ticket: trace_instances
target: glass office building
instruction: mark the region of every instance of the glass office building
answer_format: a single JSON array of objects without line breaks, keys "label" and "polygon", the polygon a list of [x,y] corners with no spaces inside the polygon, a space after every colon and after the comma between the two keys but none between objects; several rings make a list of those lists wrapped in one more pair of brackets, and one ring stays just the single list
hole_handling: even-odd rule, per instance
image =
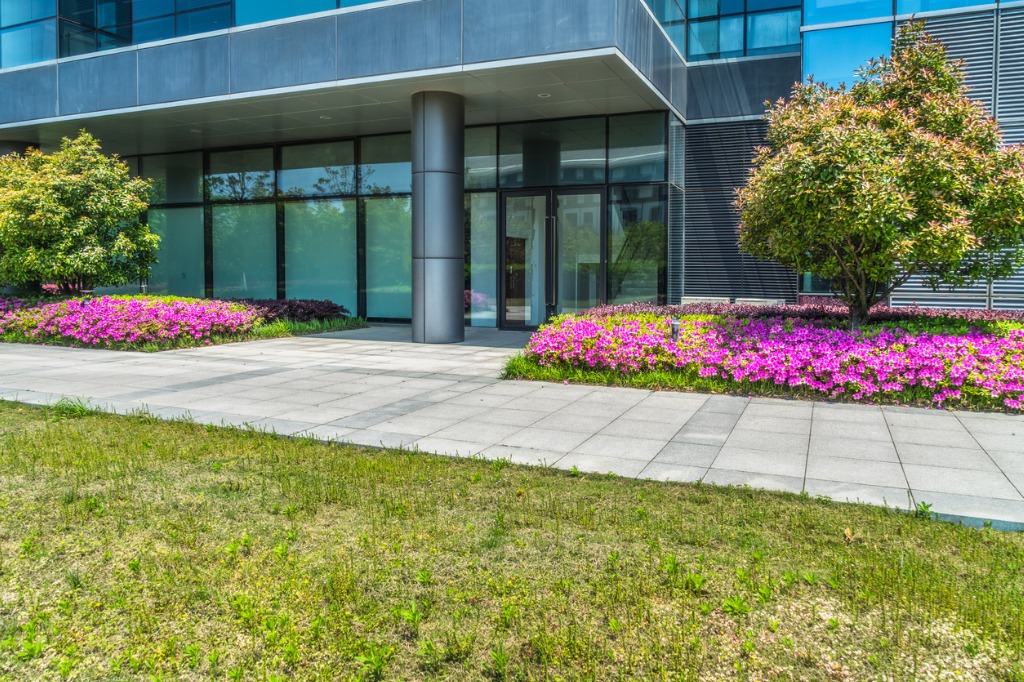
[{"label": "glass office building", "polygon": [[420,340],[456,340],[464,325],[532,328],[554,314],[611,302],[669,302],[702,297],[796,301],[802,278],[776,264],[751,259],[737,248],[732,194],[747,175],[752,148],[763,141],[763,102],[783,95],[805,74],[838,83],[871,55],[884,53],[897,23],[918,12],[968,47],[989,20],[999,62],[983,83],[984,62],[973,72],[979,92],[988,92],[1011,128],[1015,114],[1018,9],[958,1],[806,2],[787,0],[527,0],[295,0],[0,0],[0,152],[55,147],[62,137],[85,127],[155,184],[149,223],[162,237],[159,260],[145,284],[149,291],[193,296],[329,298],[370,319],[411,320]]}]

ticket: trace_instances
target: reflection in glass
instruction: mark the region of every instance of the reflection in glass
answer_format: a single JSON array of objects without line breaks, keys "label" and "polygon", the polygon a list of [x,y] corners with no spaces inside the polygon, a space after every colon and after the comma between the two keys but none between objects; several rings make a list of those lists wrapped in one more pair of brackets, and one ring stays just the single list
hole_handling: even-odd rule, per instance
[{"label": "reflection in glass", "polygon": [[788,11],[753,14],[747,16],[747,46],[746,54],[751,55],[785,51],[799,52],[800,46],[800,11],[797,9]]},{"label": "reflection in glass", "polygon": [[465,132],[465,189],[494,189],[497,185],[497,131],[495,126],[467,128]]},{"label": "reflection in glass", "polygon": [[667,155],[666,130],[666,119],[664,113],[646,113],[611,117],[609,123],[609,182],[628,182],[661,181],[665,179]]},{"label": "reflection in glass", "polygon": [[605,182],[606,146],[606,118],[601,117],[558,121],[546,121],[502,126],[500,141],[500,181],[502,187],[537,187],[559,185],[599,184]]},{"label": "reflection in glass", "polygon": [[721,58],[742,56],[744,48],[744,17],[740,15],[707,21],[693,22],[689,23],[688,58],[696,60]]},{"label": "reflection in glass", "polygon": [[897,0],[897,14],[905,14],[941,10],[952,9],[987,4],[992,4],[992,0]]},{"label": "reflection in glass", "polygon": [[272,204],[215,205],[212,210],[213,228],[213,254],[214,298],[277,298],[276,261],[276,207]]},{"label": "reflection in glass", "polygon": [[411,192],[412,175],[411,166],[411,134],[392,135],[370,137],[361,139],[360,193],[374,195]]},{"label": "reflection in glass", "polygon": [[364,199],[366,260],[366,296],[367,316],[379,318],[410,318],[412,305],[411,238],[411,200],[407,197],[376,197]]},{"label": "reflection in glass", "polygon": [[829,23],[892,16],[893,9],[892,0],[807,0],[803,3],[804,11],[804,24],[808,25]]},{"label": "reflection in glass", "polygon": [[0,68],[8,68],[56,58],[56,22],[52,20],[47,20],[35,23],[23,25],[0,31]]},{"label": "reflection in glass", "polygon": [[505,209],[504,325],[536,327],[545,321],[546,315],[544,273],[546,265],[546,243],[547,195],[505,197]]},{"label": "reflection in glass", "polygon": [[187,207],[189,208],[149,209],[148,222],[150,229],[161,237],[157,258],[158,262],[152,267],[148,283],[148,293],[196,297],[203,297],[205,293],[204,238],[204,220],[202,207]]},{"label": "reflection in glass", "polygon": [[313,13],[336,8],[336,0],[289,0],[285,3],[278,0],[235,0],[235,25],[242,25],[263,22],[281,18]]},{"label": "reflection in glass", "polygon": [[854,74],[856,70],[866,65],[869,59],[890,54],[893,24],[889,22],[884,23],[807,32],[803,34],[804,53],[804,76],[813,76],[815,81],[837,86],[842,82],[851,85],[856,81]]},{"label": "reflection in glass", "polygon": [[466,323],[471,326],[495,327],[497,321],[497,275],[496,271],[497,255],[497,196],[493,193],[472,193],[466,195],[466,262],[465,305]]},{"label": "reflection in glass", "polygon": [[285,254],[286,294],[288,298],[323,300],[330,300],[345,307],[355,315],[358,303],[356,225],[356,200],[349,199],[285,203]]},{"label": "reflection in glass", "polygon": [[55,16],[56,12],[56,0],[2,0],[0,4],[0,27],[6,27]]},{"label": "reflection in glass", "polygon": [[282,149],[282,168],[279,174],[279,185],[283,196],[307,196],[352,195],[356,192],[355,169],[355,144],[352,140],[332,143],[289,146]]},{"label": "reflection in glass", "polygon": [[273,197],[274,191],[273,162],[273,149],[266,148],[249,150],[210,153],[210,169],[207,184],[210,199],[239,201]]},{"label": "reflection in glass", "polygon": [[664,302],[667,271],[667,198],[664,184],[651,186],[617,187],[612,189],[609,202],[608,273],[608,303],[613,304],[636,302]]},{"label": "reflection in glass", "polygon": [[582,194],[556,194],[556,212],[555,216],[557,272],[556,297],[556,313],[578,312],[596,306],[601,297],[600,289],[601,259],[600,255],[602,198],[600,193]]},{"label": "reflection in glass", "polygon": [[143,157],[143,169],[145,176],[152,181],[151,196],[151,204],[164,204],[202,202],[202,152],[195,152]]},{"label": "reflection in glass", "polygon": [[208,9],[181,13],[176,16],[176,36],[183,36],[229,28],[231,24],[231,9],[229,5]]}]

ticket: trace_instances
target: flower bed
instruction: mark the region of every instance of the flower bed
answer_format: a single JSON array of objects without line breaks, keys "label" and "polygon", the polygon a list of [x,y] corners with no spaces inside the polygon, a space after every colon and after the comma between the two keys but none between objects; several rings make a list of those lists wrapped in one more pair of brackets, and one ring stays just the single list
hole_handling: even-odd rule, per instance
[{"label": "flower bed", "polygon": [[[266,302],[249,303],[167,297],[137,297],[106,296],[94,298],[77,298],[54,302],[32,302],[0,297],[0,340],[18,341],[104,348],[168,348],[209,344],[218,341],[251,338],[256,335],[277,336],[288,335],[300,327],[305,331],[327,331],[332,322],[347,322],[346,309],[322,302],[300,301],[269,307]],[[326,322],[305,318],[328,309],[337,313],[337,317]],[[305,319],[292,321],[286,317],[289,310],[300,311]]]},{"label": "flower bed", "polygon": [[649,373],[674,374],[676,386],[754,393],[789,393],[855,400],[1021,409],[1024,402],[1024,325],[1012,321],[1016,313],[990,317],[986,330],[972,325],[949,310],[942,313],[966,329],[955,334],[930,331],[939,315],[926,316],[903,325],[887,324],[850,331],[829,314],[822,317],[705,315],[682,316],[678,342],[670,338],[670,316],[639,312],[622,313],[608,308],[581,315],[560,317],[534,334],[525,351],[526,360],[541,368],[556,368],[612,373],[626,377]]}]

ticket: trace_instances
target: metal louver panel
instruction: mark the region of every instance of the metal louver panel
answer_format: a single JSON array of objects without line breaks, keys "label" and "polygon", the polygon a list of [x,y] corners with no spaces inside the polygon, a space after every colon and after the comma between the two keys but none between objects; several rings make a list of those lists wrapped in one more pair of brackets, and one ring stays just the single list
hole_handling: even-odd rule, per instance
[{"label": "metal louver panel", "polygon": [[[1001,10],[999,21],[997,78],[997,117],[1003,125],[1007,142],[1024,142],[1024,75],[1024,8]],[[1008,135],[1011,121],[1015,121],[1014,140]]]},{"label": "metal louver panel", "polygon": [[740,253],[737,241],[738,216],[733,205],[735,189],[745,184],[750,168],[754,147],[764,143],[765,123],[757,121],[692,126],[687,129],[685,177],[686,196],[684,266],[684,296],[700,297],[762,298],[796,300],[796,278],[793,272],[775,263],[760,261]]},{"label": "metal louver panel", "polygon": [[957,288],[941,287],[936,291],[925,283],[924,278],[916,276],[911,278],[908,282],[894,291],[890,298],[890,304],[897,307],[912,306],[951,308],[972,308],[983,309],[987,307],[988,295],[987,285],[981,284],[973,287]]},{"label": "metal louver panel", "polygon": [[992,286],[991,307],[997,309],[1024,309],[1024,270],[1020,270],[1010,278],[994,282]]},{"label": "metal louver panel", "polygon": [[925,20],[925,31],[938,39],[945,45],[949,59],[962,59],[966,83],[970,90],[971,96],[984,102],[987,109],[992,112],[994,108],[995,39],[995,11],[947,17],[936,17]]},{"label": "metal louver panel", "polygon": [[683,295],[685,248],[685,199],[682,187],[685,175],[685,128],[681,121],[670,115],[669,132],[669,212],[668,237],[668,283],[667,290],[669,303],[678,302]]}]

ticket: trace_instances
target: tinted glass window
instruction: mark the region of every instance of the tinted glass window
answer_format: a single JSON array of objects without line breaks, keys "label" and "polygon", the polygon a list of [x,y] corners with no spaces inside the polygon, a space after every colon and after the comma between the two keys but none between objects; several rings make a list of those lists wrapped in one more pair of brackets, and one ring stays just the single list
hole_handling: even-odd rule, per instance
[{"label": "tinted glass window", "polygon": [[809,25],[823,23],[828,23],[891,16],[893,8],[891,0],[807,0],[804,4],[804,24]]},{"label": "tinted glass window", "polygon": [[465,132],[465,188],[470,189],[491,189],[497,187],[497,130],[495,126],[468,128]]},{"label": "tinted glass window", "polygon": [[689,23],[688,57],[694,59],[710,59],[742,56],[744,52],[744,17],[742,16],[724,17],[719,20],[693,22]]},{"label": "tinted glass window", "polygon": [[168,204],[198,202],[202,202],[202,153],[186,153],[144,157],[142,170],[145,177],[152,181],[151,200],[152,204]]},{"label": "tinted glass window", "polygon": [[667,272],[667,191],[664,185],[612,188],[609,198],[608,273],[608,302],[614,304],[642,301],[658,302],[660,292],[664,291]]},{"label": "tinted glass window", "polygon": [[5,27],[51,17],[56,16],[56,0],[0,0],[0,27]]},{"label": "tinted glass window", "polygon": [[798,9],[789,11],[773,12],[747,15],[747,54],[751,55],[785,51],[800,51],[800,13]]},{"label": "tinted glass window", "polygon": [[235,20],[237,25],[241,25],[260,22],[312,13],[336,8],[336,0],[289,0],[285,3],[278,0],[235,0]]},{"label": "tinted glass window", "polygon": [[282,167],[279,174],[279,184],[282,194],[286,196],[307,196],[350,195],[356,193],[355,162],[355,144],[352,140],[332,143],[288,146],[282,149]]},{"label": "tinted glass window", "polygon": [[407,134],[363,138],[361,142],[360,194],[386,194],[411,192],[412,173],[411,168],[411,136]]},{"label": "tinted glass window", "polygon": [[666,133],[666,120],[664,114],[655,113],[611,117],[609,124],[609,182],[621,182],[664,181],[665,177],[667,156]]},{"label": "tinted glass window", "polygon": [[284,206],[285,224],[285,251],[286,295],[290,298],[329,300],[346,307],[351,312],[356,313],[358,304],[356,222],[356,199],[287,202]]},{"label": "tinted glass window", "polygon": [[855,80],[854,72],[865,65],[869,59],[890,54],[893,25],[887,22],[879,24],[806,32],[803,36],[804,76],[812,76],[817,81],[837,86],[841,81],[851,85]]},{"label": "tinted glass window", "polygon": [[56,23],[53,19],[35,23],[23,25],[0,31],[0,68],[6,68],[23,65],[55,58],[57,45],[56,32]]},{"label": "tinted glass window", "polygon": [[220,7],[183,13],[176,16],[176,35],[182,36],[229,28],[231,24],[231,6]]},{"label": "tinted glass window", "polygon": [[175,12],[175,7],[174,0],[132,0],[132,15],[134,21],[166,15]]},{"label": "tinted glass window", "polygon": [[247,200],[271,197],[274,193],[273,149],[260,149],[214,153],[210,154],[210,173],[207,179],[208,195],[215,200]]},{"label": "tinted glass window", "polygon": [[991,4],[991,0],[897,0],[897,13],[902,14],[915,13],[919,12],[941,10],[987,4]]},{"label": "tinted glass window", "polygon": [[556,185],[577,185],[603,183],[605,179],[606,151],[605,118],[593,118],[568,121],[536,122],[503,126],[500,135],[500,182],[503,187],[536,187]]}]

